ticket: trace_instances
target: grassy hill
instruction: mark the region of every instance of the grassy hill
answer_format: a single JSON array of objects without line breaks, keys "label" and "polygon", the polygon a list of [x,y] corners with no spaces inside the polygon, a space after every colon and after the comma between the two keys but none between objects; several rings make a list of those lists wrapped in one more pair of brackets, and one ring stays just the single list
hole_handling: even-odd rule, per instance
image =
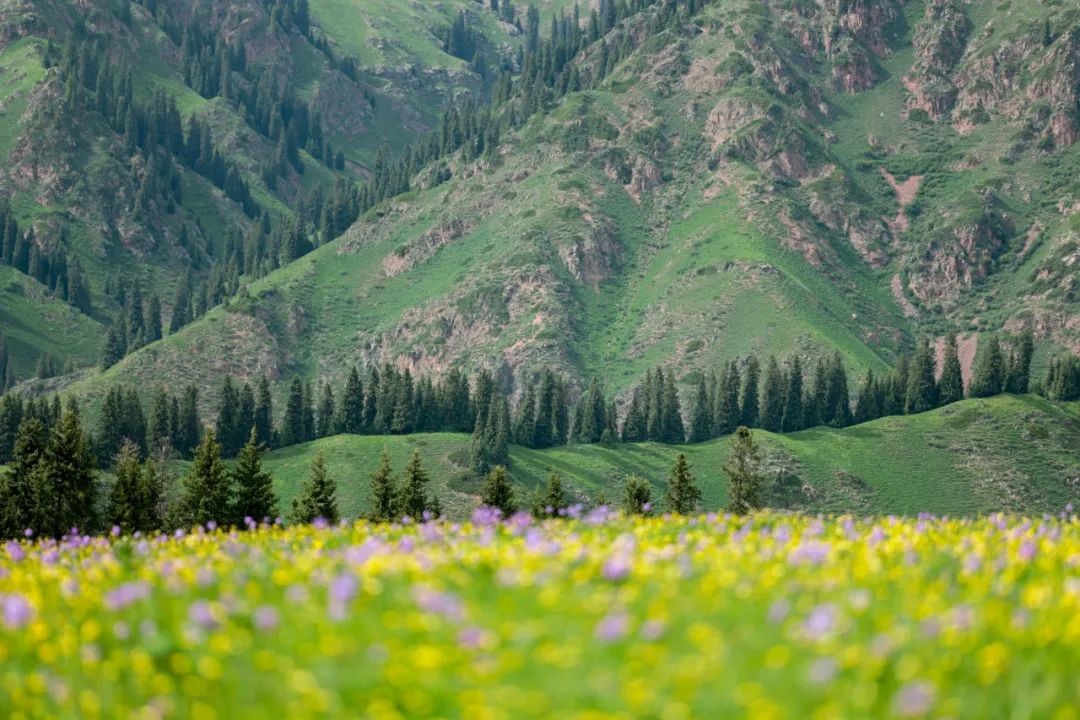
[{"label": "grassy hill", "polygon": [[[766,452],[769,481],[767,495],[770,506],[817,512],[912,515],[921,512],[964,516],[1000,510],[1029,513],[1055,512],[1080,499],[1080,406],[1055,404],[1028,396],[1004,396],[987,400],[969,400],[921,415],[889,418],[841,430],[819,428],[789,435],[754,432]],[[383,448],[389,449],[395,471],[402,470],[414,449],[419,450],[432,479],[431,486],[454,517],[466,516],[479,495],[479,484],[463,471],[468,459],[469,436],[449,434],[380,437],[338,436],[267,454],[265,461],[286,508],[298,490],[316,453],[322,453],[339,487],[339,499],[344,515],[355,516],[367,507],[368,477],[377,467]],[[560,472],[575,497],[590,505],[601,496],[617,504],[625,477],[638,474],[651,482],[655,501],[661,499],[666,477],[677,453],[685,452],[702,488],[704,509],[722,508],[726,500],[725,480],[721,470],[729,447],[727,438],[702,444],[676,447],[650,443],[612,446],[581,445],[539,451],[513,446],[510,469],[520,500],[545,483],[549,472]]]}]

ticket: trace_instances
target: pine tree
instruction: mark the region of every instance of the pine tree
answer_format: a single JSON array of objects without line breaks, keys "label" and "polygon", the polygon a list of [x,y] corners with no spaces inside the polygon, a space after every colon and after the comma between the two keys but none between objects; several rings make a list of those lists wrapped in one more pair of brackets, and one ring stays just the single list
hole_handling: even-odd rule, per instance
[{"label": "pine tree", "polygon": [[152,343],[162,338],[162,326],[161,305],[159,296],[156,293],[151,295],[147,317],[147,322],[146,339],[147,343]]},{"label": "pine tree", "polygon": [[685,454],[680,453],[676,458],[676,462],[669,474],[665,498],[666,506],[673,512],[686,515],[695,511],[701,499],[701,493],[696,484],[696,479],[690,471]]},{"label": "pine tree", "polygon": [[1014,394],[1027,394],[1030,386],[1030,370],[1034,352],[1034,335],[1029,327],[1021,335],[1016,347],[1011,355],[1005,385],[1005,391]]},{"label": "pine tree", "polygon": [[826,388],[823,413],[830,419],[826,420],[831,426],[841,428],[849,426],[852,421],[847,377],[842,358],[838,352],[833,357],[828,370],[828,382]]},{"label": "pine tree", "polygon": [[78,413],[72,409],[67,409],[53,430],[45,452],[43,482],[37,489],[39,496],[39,533],[57,538],[75,527],[92,532],[97,528],[96,508],[97,482],[96,461],[91,452],[89,442],[84,432]]},{"label": "pine tree", "polygon": [[972,397],[990,397],[1001,393],[1004,387],[1006,369],[1004,356],[997,336],[991,336],[984,350],[979,353],[970,388]]},{"label": "pine tree", "polygon": [[760,364],[756,356],[750,356],[747,363],[746,372],[743,380],[740,403],[740,423],[747,427],[757,427],[759,420],[759,396],[758,392],[760,380]]},{"label": "pine tree", "polygon": [[221,459],[221,448],[216,439],[214,430],[207,428],[203,436],[203,440],[195,450],[195,455],[189,474],[185,480],[181,505],[185,523],[204,525],[212,521],[225,525],[232,519],[232,495],[231,480]]},{"label": "pine tree", "polygon": [[955,335],[948,335],[946,339],[945,353],[942,365],[941,377],[938,384],[939,404],[944,405],[962,400],[964,396],[964,390],[961,367],[958,356],[957,347],[957,340]]},{"label": "pine tree", "polygon": [[364,421],[364,396],[362,383],[355,364],[351,369],[347,378],[341,404],[342,424],[341,431],[350,434],[359,434],[363,431]]},{"label": "pine tree", "polygon": [[787,383],[781,420],[781,432],[787,433],[803,429],[804,414],[803,409],[803,376],[801,362],[797,355],[791,360],[791,366],[787,374]]},{"label": "pine tree", "polygon": [[194,456],[195,448],[199,443],[202,436],[202,427],[198,413],[198,389],[194,386],[188,386],[185,390],[180,406],[178,423],[175,428],[174,447],[184,458],[190,458]]},{"label": "pine tree", "polygon": [[761,496],[764,484],[761,466],[761,452],[754,441],[752,432],[747,427],[739,427],[731,440],[728,458],[723,466],[723,471],[727,475],[729,484],[728,493],[730,511],[737,514],[745,514],[763,507]]},{"label": "pine tree", "polygon": [[864,380],[859,389],[853,421],[857,423],[867,422],[881,417],[881,398],[879,394],[879,385],[874,376],[872,369],[868,369]]},{"label": "pine tree", "polygon": [[771,432],[779,432],[782,424],[784,401],[784,380],[783,375],[775,358],[770,356],[766,369],[762,394],[760,423],[762,428]]},{"label": "pine tree", "polygon": [[222,453],[224,457],[234,457],[243,443],[243,436],[246,431],[241,425],[240,418],[240,398],[235,386],[231,377],[227,375],[224,379],[216,425],[216,435],[222,447]]},{"label": "pine tree", "polygon": [[639,476],[633,475],[626,478],[623,489],[621,500],[621,507],[624,513],[631,515],[635,514],[640,515],[648,514],[651,504],[651,488],[647,480]]},{"label": "pine tree", "polygon": [[935,375],[935,366],[934,357],[929,342],[924,340],[919,342],[915,355],[909,369],[905,402],[905,412],[909,414],[925,412],[938,406],[938,399],[939,393]]},{"label": "pine tree", "polygon": [[404,472],[400,494],[400,512],[405,515],[417,520],[421,519],[425,511],[430,510],[430,502],[427,495],[426,488],[430,477],[423,468],[419,450],[414,450],[410,460]]},{"label": "pine tree", "polygon": [[396,489],[394,483],[390,456],[388,451],[384,446],[379,467],[371,476],[370,482],[371,494],[371,506],[370,519],[376,522],[390,522],[399,518],[400,514]]},{"label": "pine tree", "polygon": [[661,442],[677,444],[685,442],[685,434],[680,403],[674,380],[674,373],[669,371],[664,379],[661,410],[662,426]]},{"label": "pine tree", "polygon": [[498,508],[504,517],[508,517],[516,512],[517,508],[514,490],[511,484],[505,467],[500,465],[493,468],[486,478],[482,491],[481,504],[486,507]]},{"label": "pine tree", "polygon": [[336,497],[336,483],[328,477],[323,455],[319,453],[312,463],[310,473],[302,489],[300,496],[294,499],[290,521],[295,524],[304,524],[311,523],[320,518],[331,524],[337,523],[339,516]]},{"label": "pine tree", "polygon": [[170,453],[172,448],[172,428],[170,418],[171,406],[170,399],[164,388],[159,386],[155,392],[148,430],[148,446],[151,456],[167,457]]},{"label": "pine tree", "polygon": [[518,407],[513,430],[513,438],[515,443],[526,447],[534,447],[534,442],[536,419],[536,392],[533,383],[527,382],[524,392],[523,398]]},{"label": "pine tree", "polygon": [[305,441],[304,420],[304,390],[303,385],[299,377],[294,377],[290,385],[281,433],[281,442],[284,447],[300,444]]},{"label": "pine tree", "polygon": [[111,524],[120,528],[123,532],[130,533],[149,530],[147,519],[149,514],[145,504],[148,498],[145,492],[143,471],[139,461],[139,450],[133,443],[127,442],[121,448],[115,460],[115,479],[110,492],[108,511],[108,519]]},{"label": "pine tree", "polygon": [[690,442],[702,442],[713,437],[713,414],[707,384],[703,375],[698,382],[694,407],[691,415],[690,430]]},{"label": "pine tree", "polygon": [[273,488],[273,479],[270,473],[262,468],[261,460],[265,447],[260,441],[256,429],[252,427],[248,440],[239,453],[232,474],[232,478],[236,493],[232,516],[237,523],[241,523],[247,517],[257,522],[262,520],[276,518],[278,510],[278,499]]},{"label": "pine tree", "polygon": [[13,457],[3,477],[3,483],[0,489],[0,529],[5,537],[17,537],[27,528],[38,530],[35,526],[39,517],[37,488],[41,483],[44,473],[46,442],[44,426],[38,418],[27,418],[20,423],[14,444]]}]

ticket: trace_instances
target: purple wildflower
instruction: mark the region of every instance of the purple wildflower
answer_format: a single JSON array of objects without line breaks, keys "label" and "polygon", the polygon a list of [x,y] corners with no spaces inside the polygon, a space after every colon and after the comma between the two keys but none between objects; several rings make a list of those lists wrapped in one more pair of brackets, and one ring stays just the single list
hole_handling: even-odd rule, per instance
[{"label": "purple wildflower", "polygon": [[110,531],[110,535],[113,537],[117,537],[121,535],[122,530],[119,525],[113,525]]},{"label": "purple wildflower", "polygon": [[17,594],[7,594],[0,597],[4,625],[9,629],[17,629],[25,625],[33,619],[35,612],[33,607],[24,596]]},{"label": "purple wildflower", "polygon": [[837,663],[832,657],[820,657],[813,662],[808,670],[808,676],[811,682],[817,685],[824,685],[830,683],[836,675],[837,669]]},{"label": "purple wildflower", "polygon": [[595,630],[595,634],[598,639],[607,642],[612,642],[620,639],[625,636],[629,628],[629,618],[625,613],[617,611],[604,617],[597,625]]},{"label": "purple wildflower", "polygon": [[934,687],[929,683],[924,681],[915,681],[904,686],[897,692],[893,699],[893,706],[895,713],[901,717],[917,717],[925,715],[930,709],[934,703],[935,693]]},{"label": "purple wildflower", "polygon": [[470,626],[462,629],[458,634],[457,639],[459,644],[463,647],[469,649],[480,649],[484,645],[486,634],[482,629],[474,626]]},{"label": "purple wildflower", "polygon": [[795,566],[808,565],[820,565],[827,560],[830,551],[832,547],[830,543],[817,541],[802,542],[789,552],[788,557],[788,563]]},{"label": "purple wildflower", "polygon": [[663,622],[659,620],[654,619],[645,621],[640,630],[641,637],[647,641],[654,641],[659,639],[663,633],[665,628]]},{"label": "purple wildflower", "polygon": [[790,608],[790,603],[786,600],[781,598],[773,602],[768,611],[767,616],[769,622],[775,624],[782,622],[788,615]]},{"label": "purple wildflower", "polygon": [[139,581],[122,584],[105,595],[104,602],[105,606],[111,611],[117,611],[127,607],[142,599],[149,597],[150,593],[150,586],[145,582]]},{"label": "purple wildflower", "polygon": [[806,618],[803,627],[805,633],[811,640],[817,640],[822,638],[833,631],[837,622],[837,612],[835,606],[830,603],[825,603],[814,608]]},{"label": "purple wildflower", "polygon": [[502,515],[501,511],[497,508],[481,506],[474,511],[471,518],[472,524],[481,527],[485,527],[495,525],[499,523]]},{"label": "purple wildflower", "polygon": [[342,573],[332,580],[329,589],[329,612],[332,618],[340,621],[345,617],[348,603],[355,597],[359,588],[359,584],[355,576],[349,573]]},{"label": "purple wildflower", "polygon": [[10,541],[5,544],[5,549],[8,555],[14,563],[19,563],[24,559],[26,554],[21,544],[13,541]]},{"label": "purple wildflower", "polygon": [[201,628],[208,629],[214,629],[219,625],[218,621],[214,616],[213,611],[209,602],[205,600],[198,600],[190,606],[188,615],[192,623]]},{"label": "purple wildflower", "polygon": [[280,618],[277,609],[271,606],[264,605],[257,608],[254,613],[253,618],[255,627],[261,631],[269,631],[274,629],[279,623]]},{"label": "purple wildflower", "polygon": [[23,533],[25,538],[32,538],[34,535],[34,530],[31,528],[26,528]]},{"label": "purple wildflower", "polygon": [[414,599],[417,605],[426,612],[439,615],[453,622],[459,622],[463,620],[465,615],[464,606],[461,600],[454,594],[423,587],[416,587],[413,593]]},{"label": "purple wildflower", "polygon": [[1028,539],[1023,542],[1020,547],[1018,553],[1018,557],[1025,562],[1030,562],[1034,557],[1037,551],[1037,544],[1032,540]]}]

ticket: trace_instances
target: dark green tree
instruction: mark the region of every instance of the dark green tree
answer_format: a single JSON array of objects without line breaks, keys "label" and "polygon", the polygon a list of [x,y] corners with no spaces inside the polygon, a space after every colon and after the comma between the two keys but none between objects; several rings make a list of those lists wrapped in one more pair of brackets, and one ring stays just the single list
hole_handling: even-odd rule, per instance
[{"label": "dark green tree", "polygon": [[935,360],[929,341],[923,340],[918,343],[915,355],[909,369],[905,402],[905,412],[909,414],[925,412],[938,406],[939,391],[935,375]]},{"label": "dark green tree", "polygon": [[423,467],[419,450],[414,450],[409,462],[405,469],[399,494],[400,502],[399,510],[402,514],[419,521],[423,516],[425,511],[430,511],[431,503],[427,494],[427,486],[430,478]]},{"label": "dark green tree", "polygon": [[273,402],[268,379],[265,374],[260,376],[257,389],[256,399],[253,422],[257,438],[261,443],[268,447],[273,447]]},{"label": "dark green tree", "polygon": [[312,462],[310,473],[298,497],[294,499],[290,521],[295,524],[308,524],[320,518],[331,524],[337,523],[339,515],[336,497],[336,484],[328,475],[323,456],[320,452]]},{"label": "dark green tree", "polygon": [[646,514],[651,500],[651,487],[645,479],[638,476],[629,476],[626,481],[623,489],[622,510],[628,514]]},{"label": "dark green tree", "polygon": [[46,439],[44,427],[39,419],[31,417],[21,421],[14,444],[13,457],[3,476],[3,482],[0,488],[0,529],[5,537],[17,537],[27,528],[38,530],[35,526],[39,517],[38,488],[42,482],[45,470]]},{"label": "dark green tree", "polygon": [[510,517],[517,509],[514,490],[504,466],[500,465],[493,468],[486,478],[483,487],[481,499],[481,504],[486,507],[498,508],[504,517]]},{"label": "dark green tree", "polygon": [[286,447],[305,442],[304,413],[304,406],[305,402],[303,382],[298,377],[294,377],[290,385],[281,433],[281,444]]},{"label": "dark green tree", "polygon": [[202,441],[196,449],[192,465],[182,490],[181,507],[184,522],[192,524],[205,525],[211,521],[224,525],[228,524],[232,518],[232,494],[231,479],[221,458],[221,447],[217,440],[213,430],[208,428],[204,433]]},{"label": "dark green tree", "polygon": [[371,510],[370,519],[376,522],[392,522],[400,517],[399,507],[396,487],[394,482],[390,456],[388,450],[384,447],[381,457],[379,468],[371,475],[370,482]]},{"label": "dark green tree", "polygon": [[777,432],[781,431],[784,405],[785,385],[783,375],[775,357],[770,357],[767,363],[762,391],[760,424],[762,428],[771,432]]},{"label": "dark green tree", "polygon": [[1034,353],[1034,336],[1033,331],[1029,328],[1024,330],[1010,356],[1004,391],[1015,394],[1025,394],[1029,391],[1030,383],[1030,371]]},{"label": "dark green tree", "polygon": [[1004,388],[1006,371],[1005,360],[999,340],[996,335],[991,335],[983,350],[978,353],[976,365],[971,382],[970,392],[973,397],[990,397],[1001,393]]},{"label": "dark green tree", "polygon": [[942,366],[941,378],[938,384],[939,404],[944,405],[962,400],[964,396],[964,388],[961,367],[957,350],[957,340],[955,335],[948,335],[946,339],[945,351]]},{"label": "dark green tree", "polygon": [[695,511],[701,499],[701,493],[694,476],[691,472],[685,455],[681,453],[677,456],[675,464],[669,474],[665,497],[666,506],[673,512],[686,515]]},{"label": "dark green tree", "polygon": [[713,409],[705,377],[703,375],[698,382],[695,397],[695,401],[691,416],[690,427],[690,442],[702,442],[713,437]]},{"label": "dark green tree", "polygon": [[109,522],[127,533],[151,530],[152,511],[147,505],[151,499],[147,491],[143,470],[140,464],[138,448],[132,442],[125,442],[116,458],[114,471],[115,477],[110,493],[107,513]]},{"label": "dark green tree", "polygon": [[752,355],[748,360],[745,374],[743,379],[740,403],[740,421],[742,425],[749,427],[757,427],[759,420],[759,400],[760,364],[757,357]]},{"label": "dark green tree", "polygon": [[262,468],[262,456],[266,448],[260,441],[256,429],[252,427],[247,441],[238,454],[236,464],[232,472],[232,479],[236,494],[232,516],[237,523],[242,523],[246,516],[256,522],[277,517],[278,511],[278,499],[274,491],[272,475]]},{"label": "dark green tree", "polygon": [[739,427],[731,440],[729,455],[722,468],[728,479],[728,506],[730,511],[737,514],[746,514],[762,507],[762,492],[764,485],[761,452],[754,441],[752,432],[747,427]]},{"label": "dark green tree", "polygon": [[53,430],[45,451],[43,481],[38,488],[40,516],[37,530],[44,535],[59,537],[76,527],[93,533],[97,528],[97,465],[77,411],[68,408],[63,414]]},{"label": "dark green tree", "polygon": [[781,419],[781,431],[786,433],[793,432],[803,429],[804,416],[803,407],[803,373],[800,359],[797,354],[791,361],[791,366],[787,373],[787,382],[784,400],[784,406]]},{"label": "dark green tree", "polygon": [[357,369],[355,365],[351,369],[347,377],[341,404],[342,432],[350,434],[359,434],[363,432],[364,424],[364,399],[363,386]]},{"label": "dark green tree", "polygon": [[538,493],[533,504],[532,512],[535,517],[556,517],[569,506],[560,473],[552,472],[549,476],[543,492]]}]

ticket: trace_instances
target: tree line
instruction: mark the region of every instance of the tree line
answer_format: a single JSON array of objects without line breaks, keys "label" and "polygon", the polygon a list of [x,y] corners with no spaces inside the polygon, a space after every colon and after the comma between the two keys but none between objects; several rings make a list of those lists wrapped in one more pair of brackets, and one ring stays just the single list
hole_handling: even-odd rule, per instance
[{"label": "tree line", "polygon": [[[214,429],[206,428],[194,452],[190,469],[179,485],[161,459],[140,460],[139,448],[125,440],[113,460],[114,478],[110,484],[102,481],[75,401],[54,415],[50,428],[38,417],[27,417],[18,430],[12,459],[0,479],[0,538],[60,537],[76,530],[93,533],[112,527],[112,533],[150,533],[196,526],[211,529],[218,527],[253,528],[263,523],[279,522],[280,502],[271,475],[261,464],[266,449],[253,428],[231,467],[226,465]],[[443,510],[440,498],[429,490],[430,477],[416,449],[400,477],[395,477],[388,451],[384,450],[378,468],[370,476],[367,520],[381,522],[440,518]],[[729,483],[729,509],[742,514],[762,507],[761,454],[747,428],[740,427],[732,440],[731,452],[723,468]],[[338,522],[337,481],[331,477],[321,453],[314,460],[287,517],[289,523]],[[671,469],[663,499],[663,509],[687,515],[698,510],[702,495],[685,455],[680,453]],[[504,464],[488,471],[481,492],[480,505],[508,517],[523,508]],[[559,517],[569,514],[571,503],[557,472],[552,474],[543,488],[538,488],[524,503],[536,518]],[[650,484],[639,476],[626,479],[621,504],[627,513],[647,514],[653,510]],[[597,506],[608,505],[602,496],[594,499]]]}]

